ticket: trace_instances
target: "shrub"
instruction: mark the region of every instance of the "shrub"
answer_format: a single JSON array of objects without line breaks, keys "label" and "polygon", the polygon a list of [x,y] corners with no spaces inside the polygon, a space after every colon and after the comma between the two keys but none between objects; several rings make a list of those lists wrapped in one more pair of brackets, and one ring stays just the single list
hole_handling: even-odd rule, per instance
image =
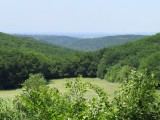
[{"label": "shrub", "polygon": [[[24,83],[24,87],[28,89],[23,89],[23,93],[19,95],[12,101],[0,99],[0,119],[12,120],[23,120],[21,119],[28,120],[52,120],[56,119],[61,120],[160,120],[160,102],[157,98],[155,87],[157,85],[157,81],[155,81],[154,75],[147,75],[146,71],[141,72],[133,71],[133,69],[128,79],[125,79],[120,89],[117,93],[115,99],[111,102],[108,101],[108,95],[102,89],[95,85],[89,83],[85,83],[78,78],[76,80],[67,82],[66,86],[68,90],[65,94],[62,94],[55,88],[52,89],[44,85],[46,84],[45,80],[42,75],[38,74],[34,75],[31,75],[29,79]],[[98,95],[90,99],[85,99],[85,94],[89,89],[93,90]],[[40,83],[36,83],[40,81]]]},{"label": "shrub", "polygon": [[123,82],[123,80],[129,76],[131,67],[127,66],[129,65],[122,66],[119,64],[117,64],[109,68],[107,73],[105,74],[105,78],[107,81],[114,82]]},{"label": "shrub", "polygon": [[153,74],[150,76],[147,75],[146,70],[142,72],[139,72],[132,70],[130,77],[124,82],[121,88],[117,93],[118,93],[116,98],[115,99],[116,110],[117,110],[115,115],[116,119],[121,120],[127,119],[128,120],[156,120],[160,119],[160,103],[156,100],[158,100],[157,98],[155,86],[157,85],[157,81],[155,79]]},{"label": "shrub", "polygon": [[[106,93],[100,88],[95,85],[93,85],[89,83],[83,83],[79,78],[74,81],[69,81],[66,85],[67,89],[68,87],[68,92],[65,94],[61,94],[56,88],[52,89],[46,86],[41,86],[36,89],[34,89],[34,87],[27,88],[29,89],[24,89],[23,93],[19,96],[18,95],[14,101],[14,102],[18,111],[20,111],[25,119],[35,119],[33,120],[40,119],[48,120],[55,119],[65,119],[63,120],[70,119],[77,120],[82,119],[84,120],[97,119],[101,118],[106,119],[110,117],[111,109],[111,107],[108,101],[108,98]],[[87,89],[91,89],[93,90],[97,93],[98,97],[95,97],[90,100],[86,99],[83,95],[89,90]]]},{"label": "shrub", "polygon": [[47,82],[43,76],[43,75],[39,73],[40,74],[31,74],[29,75],[29,79],[28,79],[22,84],[25,88],[30,89],[34,89],[32,90],[37,89],[41,86],[43,86],[47,84]]}]

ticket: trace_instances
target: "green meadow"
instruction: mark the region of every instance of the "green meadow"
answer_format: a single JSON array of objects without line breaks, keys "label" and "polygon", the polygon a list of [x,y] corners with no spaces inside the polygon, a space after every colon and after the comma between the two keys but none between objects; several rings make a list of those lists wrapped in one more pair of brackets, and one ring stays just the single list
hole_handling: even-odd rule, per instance
[{"label": "green meadow", "polygon": [[[109,100],[112,100],[115,96],[115,91],[120,87],[120,83],[116,83],[108,82],[108,81],[97,78],[81,78],[81,81],[85,83],[86,82],[91,82],[89,83],[94,84],[98,86],[99,87],[103,88],[106,93],[108,94]],[[65,85],[67,81],[72,81],[76,79],[77,78],[65,78],[63,79],[58,79],[50,80],[50,81],[48,85],[51,88],[57,88],[63,95],[66,91],[67,93],[67,87],[66,89]],[[14,97],[22,92],[22,89],[16,89],[14,90],[0,90],[0,98],[14,98]],[[89,99],[95,96],[96,96],[95,92],[91,90],[88,90],[88,91],[85,96]],[[157,91],[158,95],[160,95],[160,91]]]},{"label": "green meadow", "polygon": [[[120,83],[116,83],[108,82],[108,81],[97,78],[81,78],[81,81],[85,83],[86,82],[90,82],[90,83],[98,86],[99,87],[103,88],[103,89],[108,95],[110,102],[115,96],[115,91],[117,91],[119,89],[120,85]],[[50,80],[50,81],[48,85],[51,88],[57,88],[63,95],[66,91],[67,93],[67,87],[66,89],[65,85],[67,82],[68,81],[72,81],[76,79],[77,78],[66,78],[62,79],[58,79]],[[22,91],[22,89],[17,89],[13,90],[0,90],[0,98],[13,98],[17,95],[19,95]],[[96,96],[95,92],[91,90],[87,90],[89,91],[86,93],[85,97],[89,99],[95,96]],[[160,91],[157,91],[157,93],[160,97]]]},{"label": "green meadow", "polygon": [[[110,101],[111,100],[112,100],[115,95],[114,94],[115,91],[118,90],[118,89],[120,85],[119,83],[112,83],[105,80],[100,79],[96,78],[81,78],[81,81],[84,82],[91,82],[89,83],[94,84],[104,89],[105,92],[108,93]],[[72,81],[76,79],[77,78],[68,78],[64,79],[59,79],[51,80],[48,85],[50,88],[54,88],[54,87],[58,89],[62,94],[66,92],[67,92],[67,90],[65,86],[66,82],[68,81]],[[22,92],[22,89],[17,89],[15,90],[1,90],[0,93],[0,97],[3,98],[14,98],[14,97]],[[89,90],[86,94],[85,96],[88,98],[92,98],[93,96],[97,96],[96,95],[92,90]]]},{"label": "green meadow", "polygon": [[[105,92],[109,95],[109,99],[111,100],[113,99],[115,95],[114,93],[120,86],[120,84],[118,83],[112,83],[105,80],[104,80],[97,78],[81,78],[81,81],[85,83],[86,82],[90,82],[90,83],[98,86],[99,87],[103,88]],[[52,89],[54,87],[56,88],[62,93],[68,92],[67,91],[66,87],[65,89],[65,84],[68,80],[71,81],[77,79],[75,78],[69,78],[71,79],[66,78],[68,79],[63,79],[51,80],[49,85]],[[91,97],[96,96],[95,92],[91,90],[90,90],[86,93],[85,97],[86,95],[86,98],[93,98]]]}]

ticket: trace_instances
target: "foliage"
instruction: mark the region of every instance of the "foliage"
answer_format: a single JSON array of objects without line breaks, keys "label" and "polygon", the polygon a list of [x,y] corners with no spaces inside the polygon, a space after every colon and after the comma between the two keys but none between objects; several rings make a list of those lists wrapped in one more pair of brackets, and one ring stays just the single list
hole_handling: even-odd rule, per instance
[{"label": "foliage", "polygon": [[42,73],[44,74],[47,79],[49,74],[48,67],[47,69],[48,63],[46,59],[45,59],[43,55],[32,52],[26,53],[24,53],[18,50],[10,49],[11,50],[4,49],[0,49],[0,89],[10,89],[20,87],[23,82],[28,78],[30,73],[34,73],[32,74],[38,73]]},{"label": "foliage", "polygon": [[158,101],[158,97],[156,94],[155,87],[158,83],[155,79],[153,74],[150,76],[147,75],[146,71],[140,72],[139,72],[132,70],[131,74],[128,79],[125,80],[121,88],[117,93],[117,97],[115,99],[116,111],[115,118],[119,120],[125,120],[123,119],[132,120],[156,120],[160,119],[160,101]]},{"label": "foliage", "polygon": [[[81,74],[85,77],[96,77],[96,74],[98,62],[101,58],[102,54],[99,55],[97,54],[100,52],[94,53],[90,53],[78,52],[78,50],[75,54],[75,51],[70,49],[64,48],[54,45],[49,44],[44,42],[36,41],[29,38],[17,37],[12,35],[8,35],[3,33],[0,33],[0,43],[1,41],[0,48],[0,89],[11,89],[21,87],[21,85],[27,78],[28,80],[29,74],[31,74],[42,73],[46,79],[57,78],[72,77],[76,77]],[[98,56],[99,57],[95,57],[95,55],[98,55]]]},{"label": "foliage", "polygon": [[[115,99],[111,102],[108,101],[108,95],[100,88],[95,85],[89,83],[85,83],[78,78],[74,81],[68,81],[65,87],[69,90],[65,94],[61,94],[56,88],[52,89],[42,84],[38,85],[36,89],[32,87],[27,88],[26,85],[23,92],[12,101],[7,101],[0,99],[0,115],[1,119],[14,119],[19,120],[23,119],[36,120],[42,119],[47,120],[59,119],[64,120],[68,119],[73,120],[126,120],[124,119],[131,120],[156,120],[160,119],[160,101],[158,101],[158,97],[155,93],[155,86],[157,85],[157,81],[155,80],[154,75],[148,76],[145,71],[143,72],[132,71],[129,77],[124,81],[122,86],[119,91],[117,91]],[[86,99],[85,96],[86,92],[90,89],[92,90],[98,95],[90,99]],[[28,80],[33,80],[33,78],[36,80],[44,80],[44,78],[38,74],[33,76]],[[36,85],[36,82],[32,83]]]},{"label": "foliage", "polygon": [[43,86],[47,84],[47,82],[43,76],[42,74],[36,74],[34,75],[30,74],[29,79],[26,80],[23,84],[24,87],[25,85],[26,89],[31,89],[35,90],[39,88],[41,86]]},{"label": "foliage", "polygon": [[[30,89],[25,89],[23,93],[14,100],[14,104],[16,105],[16,109],[18,109],[22,115],[24,119],[43,119],[47,120],[54,119],[65,119],[63,120],[70,119],[78,120],[81,119],[88,120],[93,119],[106,118],[106,119],[110,116],[110,112],[111,108],[109,101],[108,103],[108,98],[106,93],[100,88],[96,86],[89,83],[82,83],[79,78],[74,81],[68,82],[66,85],[67,89],[68,87],[68,92],[64,95],[59,92],[56,88],[52,89],[51,89],[46,86],[40,86],[36,89],[28,88]],[[99,98],[95,97],[90,100],[87,100],[83,95],[87,92],[88,88],[93,90],[97,93],[98,97]],[[38,78],[37,76],[36,79]]]},{"label": "foliage", "polygon": [[153,72],[156,74],[156,77],[159,81],[160,79],[160,59],[159,55],[160,57],[160,52],[157,52],[152,54],[146,58],[143,59],[140,65],[140,69],[148,68],[147,69],[147,73],[149,74]]},{"label": "foliage", "polygon": [[[155,72],[159,71],[159,67],[155,65],[158,64],[158,52],[160,51],[159,41],[160,39],[160,33],[153,36],[147,37],[133,43],[126,43],[122,45],[111,47],[105,48],[98,51],[92,52],[88,52],[76,51],[69,49],[50,44],[45,42],[40,41],[36,41],[30,38],[19,37],[12,35],[8,35],[0,32],[0,43],[1,41],[0,48],[0,89],[11,89],[21,87],[21,85],[25,80],[29,78],[29,74],[42,73],[46,79],[61,78],[65,78],[76,77],[80,75],[84,77],[95,77],[104,78],[110,81],[119,82],[123,81],[123,77],[127,76],[129,71],[127,70],[131,67],[138,69],[144,68],[144,63],[146,67],[152,66],[148,70],[148,72]],[[118,36],[122,39],[126,37],[124,36]],[[158,76],[159,73],[157,73],[157,79],[159,79]],[[155,61],[152,63],[148,61]],[[131,36],[125,36],[130,38]],[[153,55],[155,52],[157,55]]]},{"label": "foliage", "polygon": [[[120,80],[119,79],[119,75],[121,71],[119,68],[123,68],[125,66],[134,67],[132,68],[141,69],[147,67],[150,72],[157,72],[158,70],[158,66],[155,65],[159,63],[159,61],[158,54],[160,50],[160,45],[159,47],[160,41],[160,34],[158,34],[151,36],[147,37],[135,42],[131,43],[125,43],[125,44],[113,47],[109,47],[107,51],[104,55],[99,64],[98,65],[97,72],[97,76],[101,78],[104,78],[106,74],[108,79],[114,76],[114,77],[115,80],[113,81],[122,81]],[[113,72],[111,71],[113,71],[117,72],[113,76]],[[152,54],[155,53],[154,55]],[[154,61],[153,63],[151,62]],[[149,60],[146,60],[147,59]],[[109,73],[110,72],[112,73]]]},{"label": "foliage", "polygon": [[126,77],[127,79],[130,73],[130,67],[128,65],[122,66],[121,67],[118,63],[117,65],[113,65],[115,66],[109,68],[107,74],[106,72],[105,78],[107,81],[114,82],[123,82]]},{"label": "foliage", "polygon": [[11,89],[19,87],[21,87],[21,84],[28,78],[30,73],[34,74],[36,73],[40,73],[44,74],[45,78],[50,79],[48,78],[53,78],[53,75],[51,73],[49,65],[50,66],[54,65],[52,61],[60,61],[68,56],[72,55],[76,51],[66,48],[60,47],[56,45],[45,43],[47,42],[36,41],[32,39],[28,38],[18,37],[11,35],[0,33],[0,83],[0,89]]}]

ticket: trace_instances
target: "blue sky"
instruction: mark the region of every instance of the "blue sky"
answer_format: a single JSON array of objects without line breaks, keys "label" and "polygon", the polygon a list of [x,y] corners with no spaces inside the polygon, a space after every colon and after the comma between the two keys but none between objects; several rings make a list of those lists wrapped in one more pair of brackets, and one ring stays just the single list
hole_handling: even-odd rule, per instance
[{"label": "blue sky", "polygon": [[128,33],[149,32],[160,32],[160,0],[0,0],[0,31],[10,33]]}]

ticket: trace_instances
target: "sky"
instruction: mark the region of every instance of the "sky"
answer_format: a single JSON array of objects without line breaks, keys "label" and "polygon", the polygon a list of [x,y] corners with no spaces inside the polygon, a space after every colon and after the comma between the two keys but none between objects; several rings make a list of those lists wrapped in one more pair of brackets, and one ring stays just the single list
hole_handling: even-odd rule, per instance
[{"label": "sky", "polygon": [[53,33],[143,33],[160,32],[160,0],[0,0],[0,32],[11,33],[44,33],[42,34]]}]

